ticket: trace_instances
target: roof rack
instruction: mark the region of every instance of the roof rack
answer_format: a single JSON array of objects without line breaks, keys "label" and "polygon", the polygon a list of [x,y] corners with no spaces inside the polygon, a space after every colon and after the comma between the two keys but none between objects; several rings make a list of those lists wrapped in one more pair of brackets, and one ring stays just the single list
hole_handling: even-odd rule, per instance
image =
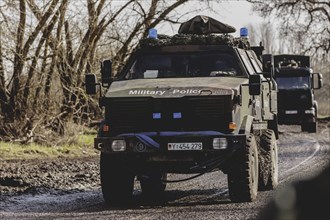
[{"label": "roof rack", "polygon": [[205,16],[196,16],[188,21],[181,24],[177,34],[173,36],[163,35],[157,35],[157,29],[149,29],[149,38],[147,38],[140,40],[139,45],[140,48],[147,47],[159,47],[163,46],[186,45],[223,45],[241,48],[244,49],[251,49],[250,44],[247,37],[242,37],[236,38],[228,34],[237,31],[234,27],[220,22],[212,18]]},{"label": "roof rack", "polygon": [[216,20],[210,17],[201,15],[199,15],[187,21],[182,23],[178,31],[179,34],[210,34],[215,33],[226,34],[235,32],[236,30],[235,28],[229,25]]}]

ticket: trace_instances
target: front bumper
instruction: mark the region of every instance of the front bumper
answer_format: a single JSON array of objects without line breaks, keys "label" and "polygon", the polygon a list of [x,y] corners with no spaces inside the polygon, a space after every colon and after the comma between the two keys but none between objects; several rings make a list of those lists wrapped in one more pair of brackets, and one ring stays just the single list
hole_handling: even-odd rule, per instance
[{"label": "front bumper", "polygon": [[[185,173],[193,173],[202,172],[210,168],[210,164],[214,165],[218,164],[220,169],[225,168],[231,162],[235,162],[234,160],[230,160],[235,154],[235,152],[244,147],[246,143],[246,135],[244,134],[233,135],[221,134],[211,134],[213,135],[198,134],[198,132],[194,132],[190,134],[185,133],[172,135],[160,135],[148,136],[159,145],[148,144],[148,142],[143,142],[137,134],[121,135],[114,137],[96,137],[94,143],[94,147],[104,153],[110,154],[114,158],[129,161],[129,164],[134,164],[134,168],[142,172],[151,168],[168,172]],[[171,150],[170,143],[202,143],[202,148],[197,150]],[[226,138],[228,144],[225,149],[214,149],[213,144],[213,138]],[[126,144],[126,149],[123,151],[114,151],[111,146],[113,141],[117,141],[118,140],[123,140]]]},{"label": "front bumper", "polygon": [[281,124],[299,124],[307,122],[316,122],[315,109],[313,108],[309,109],[298,109],[300,110],[294,109],[280,109],[278,112],[278,123]]}]

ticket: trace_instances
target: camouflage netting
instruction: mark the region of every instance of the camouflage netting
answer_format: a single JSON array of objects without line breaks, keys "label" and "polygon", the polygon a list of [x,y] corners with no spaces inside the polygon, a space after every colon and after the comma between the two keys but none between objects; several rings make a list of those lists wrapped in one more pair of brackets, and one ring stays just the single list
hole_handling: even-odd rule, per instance
[{"label": "camouflage netting", "polygon": [[173,36],[162,35],[158,35],[158,39],[150,38],[146,38],[139,41],[139,47],[158,47],[163,46],[186,45],[224,45],[246,49],[250,49],[250,45],[248,40],[244,38],[234,38],[233,36],[226,34],[217,35],[215,34],[202,35],[192,34],[177,34]]}]

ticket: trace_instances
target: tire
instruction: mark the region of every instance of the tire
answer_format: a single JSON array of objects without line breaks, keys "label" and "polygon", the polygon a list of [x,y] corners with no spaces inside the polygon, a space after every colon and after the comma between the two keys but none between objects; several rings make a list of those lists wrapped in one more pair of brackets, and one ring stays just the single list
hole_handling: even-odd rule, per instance
[{"label": "tire", "polygon": [[312,133],[316,133],[317,131],[317,122],[315,121],[316,122],[312,122],[307,125],[307,132]]},{"label": "tire", "polygon": [[247,138],[246,145],[244,149],[240,152],[238,152],[237,158],[234,158],[235,164],[228,173],[228,181],[229,195],[232,202],[250,202],[255,200],[257,196],[258,188],[258,152],[256,140],[254,135],[250,134]]},{"label": "tire", "polygon": [[316,122],[304,123],[301,125],[301,129],[304,133],[305,131],[311,133],[316,133],[317,131],[317,122],[315,121]]},{"label": "tire", "polygon": [[278,119],[276,113],[274,116],[274,119],[270,121],[268,121],[268,127],[267,125],[268,129],[269,129],[273,130],[276,138],[277,140],[279,137],[278,123]]},{"label": "tire", "polygon": [[101,153],[100,164],[100,169],[101,185],[103,197],[105,201],[108,205],[115,206],[126,206],[130,204],[132,199],[132,195],[134,184],[134,179],[135,175],[127,169],[128,165],[119,160],[114,160],[109,154]]},{"label": "tire", "polygon": [[166,180],[167,178],[167,173],[157,172],[155,172],[150,174],[144,175],[141,176],[140,181],[141,189],[143,194],[149,196],[155,196],[160,194],[164,192],[166,187],[166,183],[162,182],[162,180]]},{"label": "tire", "polygon": [[259,190],[272,190],[276,188],[278,184],[278,149],[276,141],[276,138],[273,130],[268,129],[263,132],[260,138],[260,142],[259,165]]},{"label": "tire", "polygon": [[318,123],[317,124],[318,112],[318,108],[317,101],[314,105],[315,113],[314,118],[314,122],[310,123],[310,126],[307,127],[309,128],[308,131],[310,133],[317,133]]}]

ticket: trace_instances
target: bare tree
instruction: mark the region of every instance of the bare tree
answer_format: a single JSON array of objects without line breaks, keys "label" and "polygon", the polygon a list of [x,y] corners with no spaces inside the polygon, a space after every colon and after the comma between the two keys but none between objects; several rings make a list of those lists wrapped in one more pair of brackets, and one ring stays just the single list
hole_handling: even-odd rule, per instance
[{"label": "bare tree", "polygon": [[17,39],[15,55],[14,61],[13,72],[13,81],[11,89],[10,98],[9,102],[11,109],[7,116],[10,118],[20,117],[22,107],[16,107],[20,100],[18,100],[19,94],[20,81],[20,77],[23,71],[24,65],[30,49],[32,45],[36,39],[38,34],[42,31],[49,17],[53,12],[55,7],[59,0],[53,0],[50,5],[48,9],[42,16],[39,22],[36,26],[33,31],[29,36],[27,40],[24,43],[24,38],[26,22],[26,4],[25,0],[20,0],[20,20],[17,31]]},{"label": "bare tree", "polygon": [[177,22],[172,20],[167,16],[171,12],[188,1],[189,0],[179,0],[172,2],[170,0],[170,5],[167,5],[164,10],[160,10],[159,6],[164,0],[152,0],[149,7],[149,11],[146,11],[139,1],[135,1],[134,5],[132,10],[136,12],[136,18],[138,22],[134,26],[128,36],[126,37],[119,50],[118,50],[114,59],[117,65],[115,67],[120,69],[121,65],[126,59],[128,55],[132,50],[132,47],[137,44],[136,40],[142,37],[146,37],[150,28],[153,28],[161,22],[164,21],[175,23]]},{"label": "bare tree", "polygon": [[[181,15],[172,12],[189,1],[185,0],[170,1],[160,0],[139,1],[133,0],[120,1],[90,0],[83,1],[51,0],[40,1],[30,0],[18,0],[19,4],[14,4],[9,0],[2,0],[0,7],[0,17],[1,23],[0,44],[0,138],[18,138],[27,141],[35,137],[37,130],[41,132],[46,129],[50,129],[61,134],[64,134],[64,121],[80,122],[91,117],[93,113],[100,113],[96,99],[86,96],[82,86],[82,78],[85,73],[99,71],[99,61],[105,58],[111,58],[118,64],[123,63],[141,38],[146,36],[149,29],[165,22],[177,23]],[[46,137],[41,136],[45,142]]]},{"label": "bare tree", "polygon": [[[0,31],[0,104],[1,112],[9,112],[8,105],[8,97],[6,89],[5,78],[4,66],[3,61],[2,43],[2,31]],[[1,30],[4,22],[0,22]]]},{"label": "bare tree", "polygon": [[279,20],[278,26],[281,32],[281,37],[289,40],[290,41],[295,40],[296,42],[295,46],[300,45],[298,50],[302,53],[308,53],[312,54],[321,53],[329,53],[330,49],[330,2],[322,0],[278,0],[270,1],[248,0],[249,2],[253,3],[255,10],[265,17],[272,17],[275,22]]},{"label": "bare tree", "polygon": [[249,38],[251,45],[257,45],[261,42],[264,47],[264,53],[271,53],[273,54],[278,52],[278,43],[276,33],[273,26],[270,21],[266,21],[259,24],[253,24],[255,25],[250,24],[248,29],[250,30]]}]

